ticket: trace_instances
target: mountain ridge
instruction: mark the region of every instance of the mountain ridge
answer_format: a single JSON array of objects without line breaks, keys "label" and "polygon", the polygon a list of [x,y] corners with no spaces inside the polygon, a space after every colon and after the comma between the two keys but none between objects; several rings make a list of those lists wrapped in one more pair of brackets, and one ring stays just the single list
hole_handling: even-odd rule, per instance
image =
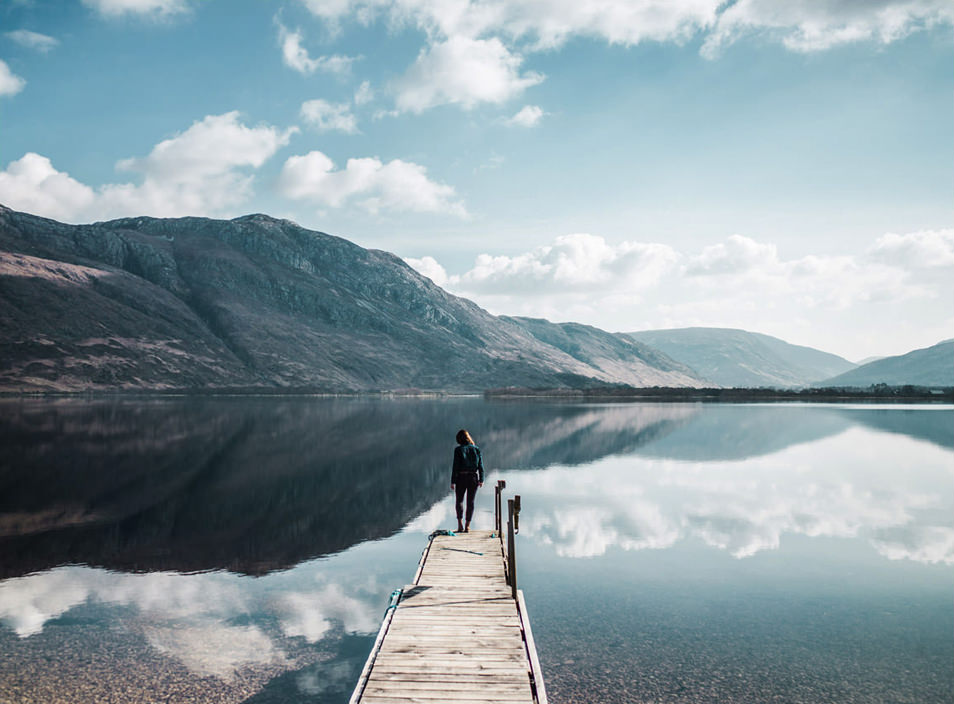
[{"label": "mountain ridge", "polygon": [[685,364],[701,376],[720,386],[731,387],[801,387],[846,371],[854,367],[853,363],[839,356],[809,347],[790,343],[768,335],[732,328],[693,327],[639,331],[620,334],[644,343]]},{"label": "mountain ridge", "polygon": [[948,339],[927,347],[914,350],[904,354],[886,357],[861,365],[849,371],[818,383],[819,386],[846,387],[866,387],[879,384],[932,386],[947,387],[954,386],[954,339]]},{"label": "mountain ridge", "polygon": [[495,317],[471,301],[446,292],[391,253],[363,248],[347,240],[258,213],[229,220],[202,218],[128,218],[85,225],[69,225],[0,207],[0,361],[0,389],[10,391],[142,390],[240,388],[308,389],[335,392],[372,391],[417,388],[469,393],[499,386],[576,387],[605,384],[696,385],[702,381],[678,369],[657,369],[634,353],[626,370],[586,362],[542,341],[511,319]]}]

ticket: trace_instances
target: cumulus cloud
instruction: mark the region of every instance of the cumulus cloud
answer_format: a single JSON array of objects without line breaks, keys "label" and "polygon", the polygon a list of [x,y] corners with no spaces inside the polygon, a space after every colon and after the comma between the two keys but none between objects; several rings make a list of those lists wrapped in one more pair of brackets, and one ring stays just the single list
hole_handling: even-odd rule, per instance
[{"label": "cumulus cloud", "polygon": [[506,121],[507,125],[522,127],[533,127],[537,125],[545,114],[543,110],[538,106],[532,105],[527,105]]},{"label": "cumulus cloud", "polygon": [[[703,38],[702,55],[714,59],[722,48],[745,36],[754,35],[781,43],[794,52],[822,51],[838,44],[861,41],[892,42],[911,33],[941,23],[954,23],[954,7],[946,0],[873,0],[869,2],[845,2],[837,0],[779,3],[774,0],[590,0],[582,3],[563,0],[455,0],[449,3],[432,0],[303,0],[307,8],[335,31],[346,19],[366,25],[380,18],[392,27],[412,27],[424,33],[426,44],[404,75],[393,84],[398,112],[420,112],[439,105],[453,104],[469,109],[481,103],[503,103],[544,80],[543,74],[522,69],[524,53],[558,48],[574,37],[594,38],[611,44],[634,45],[647,41],[683,43]],[[312,65],[296,34],[286,36],[286,60],[306,71]],[[540,119],[531,112],[516,115],[512,124],[530,126]]]},{"label": "cumulus cloud", "polygon": [[880,237],[869,251],[872,258],[886,263],[915,268],[933,268],[954,266],[954,229],[919,231],[905,234],[887,233]]},{"label": "cumulus cloud", "polygon": [[786,259],[774,242],[738,235],[695,249],[635,240],[615,243],[593,234],[564,235],[534,249],[513,253],[482,252],[464,272],[445,271],[440,262],[425,256],[407,262],[455,294],[466,296],[495,313],[578,321],[614,331],[697,326],[740,327],[831,350],[855,359],[871,355],[871,348],[882,349],[884,344],[865,326],[867,338],[857,337],[855,350],[839,350],[837,346],[857,336],[852,323],[893,316],[901,339],[911,340],[907,348],[890,348],[895,355],[949,336],[950,300],[954,300],[954,278],[947,275],[951,259],[949,230],[881,236],[860,253],[805,254]]},{"label": "cumulus cloud", "polygon": [[514,40],[528,37],[536,49],[557,47],[573,35],[596,37],[615,43],[634,44],[644,40],[687,40],[698,30],[714,22],[720,0],[592,0],[588,2],[567,2],[560,0],[465,0],[450,3],[427,0],[336,0],[330,3],[320,0],[306,0],[307,7],[319,18],[337,22],[350,15],[365,23],[380,14],[385,16],[393,23],[411,23],[432,35],[477,37],[495,34]]},{"label": "cumulus cloud", "polygon": [[872,0],[865,2],[845,2],[841,0],[815,0],[797,3],[779,3],[772,0],[739,0],[721,12],[713,29],[705,42],[701,53],[712,58],[721,48],[746,34],[761,33],[780,40],[787,49],[800,52],[820,51],[842,44],[863,41],[875,41],[886,45],[915,31],[943,22],[950,23],[954,18],[954,6],[944,0]]},{"label": "cumulus cloud", "polygon": [[12,208],[60,220],[72,220],[89,209],[96,197],[94,190],[70,177],[69,173],[57,171],[47,157],[31,152],[10,163],[6,169],[0,173],[0,201]]},{"label": "cumulus cloud", "polygon": [[106,212],[114,214],[146,214],[163,216],[222,212],[246,200],[251,194],[252,176],[242,170],[247,167],[258,168],[281,147],[287,144],[294,129],[282,130],[269,126],[248,127],[239,121],[239,113],[233,112],[208,117],[195,123],[184,132],[157,144],[147,157],[120,160],[117,165],[118,170],[142,174],[142,184],[110,184],[101,189],[99,206]]},{"label": "cumulus cloud", "polygon": [[373,213],[382,210],[443,213],[466,216],[466,210],[457,197],[453,187],[433,181],[428,176],[424,166],[398,159],[385,163],[376,157],[348,159],[344,169],[336,170],[333,161],[319,150],[304,155],[292,156],[285,162],[278,181],[278,191],[287,197],[332,207],[340,207],[353,200],[361,207]]},{"label": "cumulus cloud", "polygon": [[2,60],[0,60],[0,97],[14,95],[20,92],[26,85],[26,81],[13,73],[7,64]]},{"label": "cumulus cloud", "polygon": [[397,93],[396,102],[398,110],[418,113],[438,105],[455,104],[469,110],[481,103],[501,103],[521,94],[528,88],[541,82],[545,78],[537,72],[520,73],[523,57],[508,50],[498,38],[474,39],[462,36],[455,36],[422,50],[414,63],[396,85]]},{"label": "cumulus cloud", "polygon": [[775,266],[778,262],[777,250],[773,244],[764,244],[740,235],[732,235],[724,242],[704,248],[702,253],[690,259],[685,271],[691,275],[736,274],[744,271]]},{"label": "cumulus cloud", "polygon": [[626,241],[616,245],[609,244],[603,237],[586,233],[558,236],[552,245],[546,245],[519,255],[496,255],[482,254],[477,257],[474,267],[462,275],[451,280],[455,287],[465,291],[506,292],[533,292],[542,295],[572,291],[613,290],[636,290],[652,286],[674,265],[678,258],[676,251],[667,245]]},{"label": "cumulus cloud", "polygon": [[303,121],[321,131],[339,131],[349,134],[358,134],[357,120],[347,103],[331,103],[322,99],[314,99],[302,104],[300,112]]},{"label": "cumulus cloud", "polygon": [[303,35],[299,30],[292,31],[278,22],[279,36],[279,41],[282,51],[283,60],[286,65],[304,75],[308,75],[320,71],[328,73],[344,74],[350,71],[354,58],[340,55],[322,56],[313,59],[302,45]]},{"label": "cumulus cloud", "polygon": [[432,256],[426,256],[420,259],[412,258],[405,258],[404,261],[419,273],[431,279],[436,285],[441,286],[445,285],[448,280],[447,272]]},{"label": "cumulus cloud", "polygon": [[58,45],[59,41],[53,37],[43,34],[23,29],[6,32],[6,36],[22,46],[38,51],[42,53],[46,53]]},{"label": "cumulus cloud", "polygon": [[283,130],[270,126],[249,127],[241,123],[237,112],[206,116],[183,132],[161,142],[145,157],[125,159],[117,162],[117,169],[141,175],[141,183],[106,184],[95,190],[56,170],[48,158],[30,152],[11,164],[0,175],[0,200],[11,207],[46,216],[69,221],[85,218],[99,218],[135,215],[173,216],[222,213],[246,200],[250,196],[253,177],[246,170],[258,168],[281,147],[287,144],[295,129]]},{"label": "cumulus cloud", "polygon": [[832,0],[781,3],[770,0],[741,0],[732,3],[721,0],[594,0],[587,2],[566,2],[562,0],[461,0],[454,2],[435,2],[431,0],[305,0],[306,7],[323,20],[336,23],[351,17],[365,24],[382,15],[393,24],[412,24],[433,37],[467,36],[472,38],[498,36],[512,42],[527,41],[531,49],[556,48],[575,36],[590,37],[616,44],[633,45],[646,41],[685,42],[701,35],[705,38],[703,53],[710,57],[742,36],[754,34],[780,41],[789,49],[802,52],[823,50],[839,44],[864,40],[889,43],[921,29],[954,20],[954,10],[948,0],[871,0],[863,3]]},{"label": "cumulus cloud", "polygon": [[83,4],[104,16],[114,18],[129,15],[152,16],[161,18],[188,12],[189,6],[187,0],[82,0]]},{"label": "cumulus cloud", "polygon": [[844,309],[860,302],[890,299],[897,300],[930,295],[925,287],[912,279],[907,269],[887,265],[863,256],[833,255],[809,255],[786,261],[780,259],[776,246],[739,235],[732,235],[723,242],[704,248],[700,254],[690,258],[684,270],[685,276],[700,290],[717,287],[722,304],[736,295],[760,293],[763,297],[790,295],[795,296],[807,307],[830,307]]}]

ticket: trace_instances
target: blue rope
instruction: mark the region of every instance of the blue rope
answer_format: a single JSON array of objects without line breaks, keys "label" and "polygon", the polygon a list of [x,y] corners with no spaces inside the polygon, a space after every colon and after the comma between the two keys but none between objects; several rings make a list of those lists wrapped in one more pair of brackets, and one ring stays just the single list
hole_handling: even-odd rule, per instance
[{"label": "blue rope", "polygon": [[396,589],[391,593],[389,606],[385,610],[385,615],[392,609],[396,609],[398,605],[398,601],[403,591],[404,590],[400,589]]}]

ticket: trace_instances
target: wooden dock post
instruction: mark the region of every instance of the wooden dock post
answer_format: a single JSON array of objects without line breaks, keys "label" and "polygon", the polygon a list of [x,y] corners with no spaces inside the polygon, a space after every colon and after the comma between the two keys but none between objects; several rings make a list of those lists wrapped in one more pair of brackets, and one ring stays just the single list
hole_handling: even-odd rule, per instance
[{"label": "wooden dock post", "polygon": [[506,480],[497,480],[495,488],[495,530],[499,537],[502,533],[502,496],[501,498],[502,491],[506,486]]},{"label": "wooden dock post", "polygon": [[515,535],[514,528],[515,524],[514,499],[508,499],[507,545],[507,575],[508,583],[511,588],[512,597],[516,600],[517,586],[516,566]]},{"label": "wooden dock post", "polygon": [[349,703],[353,704],[488,704],[493,701],[508,704],[547,704],[546,692],[522,591],[516,589],[514,534],[518,530],[519,500],[508,502],[508,535],[506,557],[500,531],[472,531],[460,534],[432,535],[423,553],[413,583],[395,591],[370,654]]}]

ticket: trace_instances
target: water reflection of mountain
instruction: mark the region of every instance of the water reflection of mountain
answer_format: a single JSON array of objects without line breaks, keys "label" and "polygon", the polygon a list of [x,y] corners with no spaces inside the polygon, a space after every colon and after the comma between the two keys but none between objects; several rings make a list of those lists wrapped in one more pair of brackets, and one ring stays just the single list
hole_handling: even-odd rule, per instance
[{"label": "water reflection of mountain", "polygon": [[852,419],[828,407],[787,405],[760,406],[756,405],[714,405],[705,407],[705,412],[696,416],[691,423],[639,450],[641,455],[691,461],[733,460],[774,453],[796,444],[816,441],[843,431],[853,423]]},{"label": "water reflection of mountain", "polygon": [[631,453],[697,461],[744,458],[827,437],[858,422],[952,447],[950,412],[912,411],[912,415],[832,407],[766,406],[705,406],[697,404],[563,404],[532,402],[486,403],[479,399],[413,400],[202,398],[150,400],[7,400],[0,403],[0,579],[69,562],[126,570],[199,570],[220,568],[257,575],[393,534],[447,494],[452,437],[459,427],[468,427],[483,447],[487,468],[521,469],[589,463],[610,455]]},{"label": "water reflection of mountain", "polygon": [[853,422],[862,424],[875,430],[906,435],[911,437],[928,441],[948,450],[954,450],[954,424],[950,407],[944,409],[936,408],[875,408],[853,407],[837,409],[839,413]]},{"label": "water reflection of mountain", "polygon": [[244,398],[240,399],[9,401],[3,402],[0,428],[0,577],[9,577],[65,563],[80,563],[126,570],[196,570],[218,568],[260,574],[394,533],[447,493],[452,436],[460,426],[468,426],[484,447],[487,467],[519,468],[590,462],[609,454],[629,451],[664,434],[699,410],[689,406],[618,406],[609,408],[538,404],[486,404],[479,400],[389,401]]},{"label": "water reflection of mountain", "polygon": [[707,405],[704,412],[693,416],[692,422],[676,427],[654,442],[641,446],[637,451],[640,455],[692,461],[735,460],[774,453],[794,445],[816,441],[839,433],[854,425],[862,425],[875,430],[900,434],[929,441],[947,449],[954,449],[954,426],[950,409],[924,408],[861,407],[788,405],[728,405]]}]

